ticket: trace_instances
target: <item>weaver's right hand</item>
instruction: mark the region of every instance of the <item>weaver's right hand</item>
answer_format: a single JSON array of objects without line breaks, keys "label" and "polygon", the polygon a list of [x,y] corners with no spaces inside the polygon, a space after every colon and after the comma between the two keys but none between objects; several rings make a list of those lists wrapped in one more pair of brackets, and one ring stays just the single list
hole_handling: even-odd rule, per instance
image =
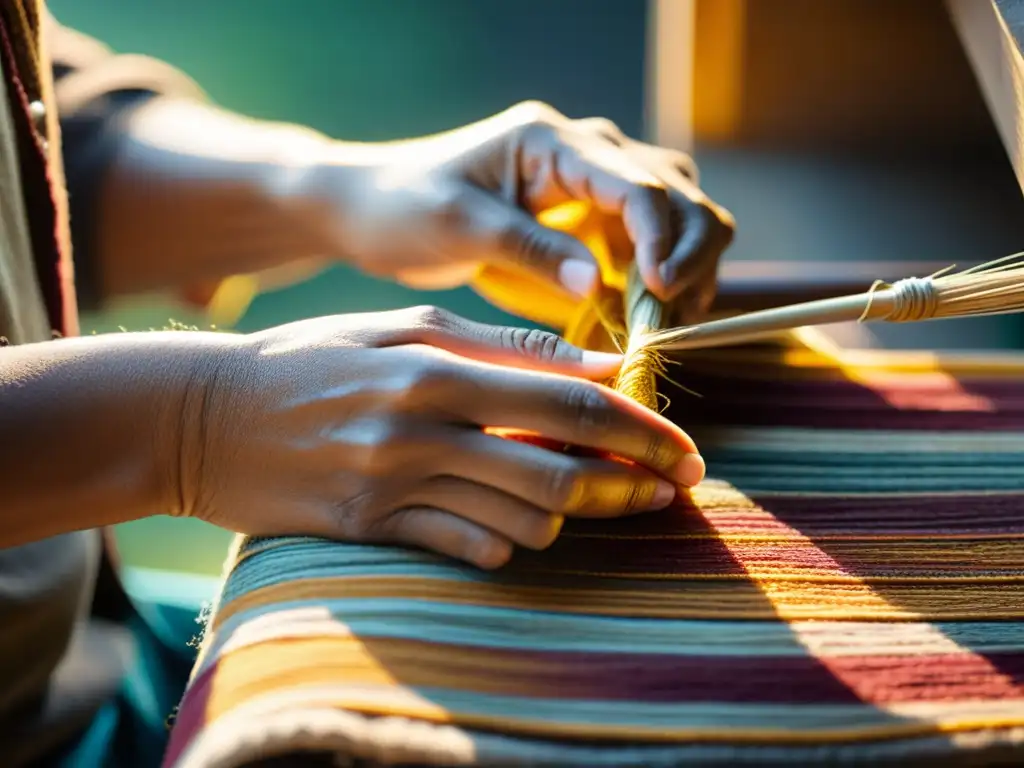
[{"label": "weaver's right hand", "polygon": [[[209,361],[209,376],[198,377],[181,449],[180,508],[186,513],[231,530],[258,535],[305,534],[362,542],[390,542],[424,547],[489,569],[507,562],[514,545],[541,549],[553,543],[565,516],[617,516],[666,507],[680,487],[699,483],[705,469],[692,441],[670,422],[589,379],[601,379],[616,371],[621,357],[581,351],[549,333],[478,325],[433,308],[311,319],[251,335]],[[636,463],[577,457],[485,433],[484,426],[515,429],[612,454]]]}]

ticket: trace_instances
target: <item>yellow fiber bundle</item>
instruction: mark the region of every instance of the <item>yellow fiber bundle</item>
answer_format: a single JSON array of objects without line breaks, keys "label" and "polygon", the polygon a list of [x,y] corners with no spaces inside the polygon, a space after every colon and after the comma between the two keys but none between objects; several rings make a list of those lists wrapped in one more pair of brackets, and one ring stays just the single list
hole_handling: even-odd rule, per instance
[{"label": "yellow fiber bundle", "polygon": [[579,346],[594,349],[618,348],[625,353],[625,362],[613,384],[615,389],[653,410],[658,410],[657,378],[664,373],[664,360],[657,351],[639,343],[648,332],[661,330],[663,321],[663,308],[660,302],[645,290],[634,268],[614,259],[608,240],[603,217],[584,203],[569,203],[541,214],[539,218],[545,225],[573,234],[587,245],[601,268],[603,288],[591,299],[583,303],[554,285],[530,274],[503,267],[487,266],[482,269],[473,284],[474,289],[496,305],[512,313],[560,330],[567,340]]},{"label": "yellow fiber bundle", "polygon": [[[663,359],[656,351],[642,347],[638,341],[645,331],[656,331],[662,329],[661,304],[645,291],[626,261],[616,263],[609,242],[609,220],[584,203],[569,203],[540,214],[539,219],[543,224],[572,234],[586,244],[594,255],[601,269],[603,288],[590,300],[582,302],[551,282],[509,267],[483,267],[473,282],[474,289],[498,307],[537,323],[559,330],[567,340],[581,347],[607,351],[618,348],[626,353],[626,361],[612,386],[651,409],[657,410],[656,378],[664,372]],[[257,276],[240,275],[221,282],[208,306],[208,313],[212,321],[223,327],[230,327],[242,316],[263,285]]]}]

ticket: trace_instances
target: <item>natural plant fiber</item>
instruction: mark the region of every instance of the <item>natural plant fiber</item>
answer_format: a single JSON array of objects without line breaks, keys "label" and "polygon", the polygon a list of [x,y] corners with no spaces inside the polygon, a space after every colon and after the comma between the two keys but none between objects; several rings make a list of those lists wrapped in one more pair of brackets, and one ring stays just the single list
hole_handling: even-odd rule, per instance
[{"label": "natural plant fiber", "polygon": [[1024,311],[1024,254],[1016,254],[958,272],[951,267],[924,278],[911,277],[889,284],[878,280],[864,293],[775,308],[683,327],[651,330],[638,342],[639,346],[666,351],[730,345],[756,339],[767,333],[777,333],[803,327],[849,321],[899,323],[1008,314]]},{"label": "natural plant fiber", "polygon": [[614,383],[614,389],[653,410],[658,410],[658,375],[664,373],[664,365],[659,351],[643,343],[649,332],[659,330],[662,325],[665,309],[659,300],[645,289],[635,268],[630,274],[625,296],[619,299],[623,302],[627,323],[627,340],[624,351],[625,361]]}]

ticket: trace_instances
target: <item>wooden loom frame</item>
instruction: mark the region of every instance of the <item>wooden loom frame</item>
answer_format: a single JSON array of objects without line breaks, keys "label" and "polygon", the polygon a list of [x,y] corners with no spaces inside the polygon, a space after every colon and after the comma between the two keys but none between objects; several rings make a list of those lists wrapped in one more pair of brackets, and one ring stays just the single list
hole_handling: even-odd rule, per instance
[{"label": "wooden loom frame", "polygon": [[[1016,0],[945,0],[953,25],[969,59],[1023,192],[1024,188],[1024,4]],[[696,13],[699,0],[648,0],[645,88],[646,140],[691,154],[694,149],[695,65]],[[720,270],[719,308],[751,310],[859,292],[877,279],[892,280],[918,273],[930,273],[949,266],[945,263],[880,263],[862,262],[845,264],[843,274],[836,274],[834,265],[803,261],[742,262],[725,260]],[[729,12],[741,14],[744,0],[712,0],[729,6]]]}]

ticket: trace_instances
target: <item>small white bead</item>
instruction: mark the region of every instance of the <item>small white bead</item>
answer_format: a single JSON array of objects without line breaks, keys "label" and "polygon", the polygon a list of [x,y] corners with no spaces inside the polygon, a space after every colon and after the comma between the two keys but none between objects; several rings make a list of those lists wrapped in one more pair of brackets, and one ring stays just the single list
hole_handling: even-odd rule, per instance
[{"label": "small white bead", "polygon": [[40,100],[34,100],[29,105],[29,111],[32,118],[37,124],[41,124],[45,120],[46,114],[46,108],[44,103]]}]

